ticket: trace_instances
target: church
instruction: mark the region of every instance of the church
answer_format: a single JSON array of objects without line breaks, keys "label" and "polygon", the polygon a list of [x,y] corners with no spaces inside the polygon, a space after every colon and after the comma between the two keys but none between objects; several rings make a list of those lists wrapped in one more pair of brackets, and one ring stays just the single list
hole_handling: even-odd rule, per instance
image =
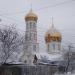
[{"label": "church", "polygon": [[46,53],[40,53],[39,48],[39,44],[37,40],[37,24],[38,16],[34,13],[32,9],[27,13],[26,17],[25,15],[26,28],[25,37],[23,49],[24,51],[22,57],[22,62],[24,62],[24,63],[29,65],[40,64],[50,64],[50,62],[59,61],[63,60],[63,54],[61,44],[62,40],[62,36],[60,32],[55,28],[53,23],[53,21],[51,26],[47,31],[46,33],[45,31],[45,38],[44,36],[46,48]]}]

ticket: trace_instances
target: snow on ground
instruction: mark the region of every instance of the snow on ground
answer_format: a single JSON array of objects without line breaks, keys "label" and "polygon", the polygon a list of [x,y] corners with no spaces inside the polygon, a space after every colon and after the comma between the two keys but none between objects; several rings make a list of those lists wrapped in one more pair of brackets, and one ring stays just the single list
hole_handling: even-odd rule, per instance
[{"label": "snow on ground", "polygon": [[63,74],[59,74],[57,73],[53,75],[75,75],[75,72],[71,73],[72,72],[68,72]]}]

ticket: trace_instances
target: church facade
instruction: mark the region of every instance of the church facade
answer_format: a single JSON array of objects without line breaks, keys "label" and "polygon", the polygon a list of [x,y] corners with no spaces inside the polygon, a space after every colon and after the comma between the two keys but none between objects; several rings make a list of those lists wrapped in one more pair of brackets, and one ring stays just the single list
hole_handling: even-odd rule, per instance
[{"label": "church facade", "polygon": [[61,46],[62,36],[60,32],[55,28],[53,22],[52,23],[51,27],[50,27],[48,31],[47,29],[47,32],[45,34],[45,40],[46,48],[46,52],[44,55],[42,51],[42,54],[40,53],[39,48],[39,43],[37,41],[37,24],[38,16],[34,13],[33,12],[32,8],[26,16],[25,15],[26,29],[25,35],[24,50],[22,60],[23,62],[27,64],[32,65],[35,63],[40,63],[40,61],[41,61],[43,57],[47,57],[47,58],[48,61],[52,61],[56,60],[57,61],[62,59],[62,55]]}]

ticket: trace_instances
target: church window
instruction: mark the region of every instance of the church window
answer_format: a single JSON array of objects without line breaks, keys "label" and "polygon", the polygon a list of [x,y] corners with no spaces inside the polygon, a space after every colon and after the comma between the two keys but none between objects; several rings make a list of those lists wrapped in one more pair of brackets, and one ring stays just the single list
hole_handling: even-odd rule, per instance
[{"label": "church window", "polygon": [[34,22],[33,24],[33,28],[35,29],[36,28],[36,24]]},{"label": "church window", "polygon": [[36,45],[34,45],[33,48],[34,51],[36,51]]},{"label": "church window", "polygon": [[36,34],[34,34],[34,39],[36,39]]},{"label": "church window", "polygon": [[53,48],[55,51],[55,44],[53,44]]},{"label": "church window", "polygon": [[58,50],[60,50],[60,45],[58,43]]},{"label": "church window", "polygon": [[32,23],[33,22],[30,22],[30,26]]},{"label": "church window", "polygon": [[30,24],[30,28],[31,30],[31,26]]},{"label": "church window", "polygon": [[30,35],[30,39],[31,41],[32,36],[31,32]]},{"label": "church window", "polygon": [[26,25],[27,23],[26,28],[27,30],[29,26],[27,21]]},{"label": "church window", "polygon": [[49,51],[49,43],[48,45],[48,53]]},{"label": "church window", "polygon": [[32,27],[32,22],[30,22],[30,30]]},{"label": "church window", "polygon": [[34,24],[35,26],[35,21]]}]

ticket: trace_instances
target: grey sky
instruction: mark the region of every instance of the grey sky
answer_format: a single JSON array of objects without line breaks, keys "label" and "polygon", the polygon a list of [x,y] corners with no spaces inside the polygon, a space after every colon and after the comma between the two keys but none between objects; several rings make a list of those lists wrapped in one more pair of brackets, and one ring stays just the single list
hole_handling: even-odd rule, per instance
[{"label": "grey sky", "polygon": [[[30,9],[31,7],[31,3],[32,5],[32,9],[34,10],[34,14],[35,12],[38,16],[38,21],[37,25],[38,29],[38,43],[39,41],[41,48],[39,49],[41,49],[46,45],[41,42],[44,42],[44,37],[45,33],[49,28],[51,25],[51,19],[52,15],[54,19],[54,24],[57,29],[62,33],[63,41],[68,42],[75,43],[75,0],[0,0],[0,18],[2,18],[2,22],[0,22],[0,24],[9,24],[14,23],[12,24],[17,24],[17,28],[21,31],[21,34],[24,30],[25,32],[25,24],[24,17]],[[57,4],[59,4],[65,1],[69,1],[65,3],[60,5],[54,6]],[[49,8],[45,8],[46,6],[50,6]],[[42,9],[39,8],[44,8]],[[39,9],[41,10],[38,10]]]}]

